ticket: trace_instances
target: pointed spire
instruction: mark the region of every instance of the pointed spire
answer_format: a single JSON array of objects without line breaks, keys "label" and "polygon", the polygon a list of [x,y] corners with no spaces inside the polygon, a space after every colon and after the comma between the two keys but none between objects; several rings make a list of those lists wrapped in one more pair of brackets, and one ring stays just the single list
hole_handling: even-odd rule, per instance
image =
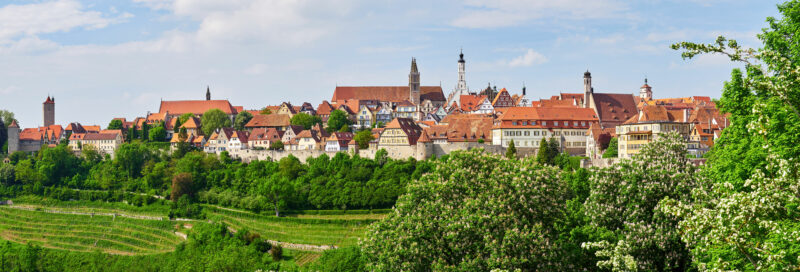
[{"label": "pointed spire", "polygon": [[211,100],[210,87],[207,85],[206,100],[208,100],[206,101]]},{"label": "pointed spire", "polygon": [[463,49],[464,48],[460,49],[459,60],[460,64],[461,63],[465,62],[464,58]]},{"label": "pointed spire", "polygon": [[411,71],[413,73],[418,73],[418,70],[415,58],[413,57],[412,56]]}]

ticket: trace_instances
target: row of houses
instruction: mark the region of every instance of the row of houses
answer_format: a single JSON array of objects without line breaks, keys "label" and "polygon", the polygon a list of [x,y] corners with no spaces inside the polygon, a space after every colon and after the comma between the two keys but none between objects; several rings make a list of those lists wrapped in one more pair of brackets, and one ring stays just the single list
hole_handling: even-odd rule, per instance
[{"label": "row of houses", "polygon": [[[144,126],[164,125],[168,133],[166,138],[175,146],[183,142],[210,153],[266,150],[279,148],[288,151],[314,150],[331,152],[355,149],[354,131],[370,130],[373,140],[369,144],[369,149],[390,148],[394,150],[412,150],[407,152],[395,151],[397,156],[428,154],[417,149],[417,144],[422,142],[426,150],[450,150],[449,146],[462,146],[467,143],[506,148],[513,141],[517,149],[534,153],[542,139],[555,139],[563,152],[597,158],[603,153],[612,138],[618,138],[620,157],[629,157],[637,153],[642,145],[669,131],[677,131],[689,141],[688,149],[698,156],[706,152],[728,124],[725,116],[720,114],[711,98],[697,96],[681,98],[654,99],[652,89],[646,80],[637,93],[602,93],[593,91],[591,72],[586,71],[583,76],[584,92],[563,92],[548,98],[531,99],[523,85],[520,93],[513,94],[507,89],[489,85],[477,92],[470,92],[465,83],[465,62],[461,53],[459,61],[459,83],[449,95],[445,96],[441,86],[420,86],[420,73],[416,61],[412,58],[408,86],[336,86],[330,101],[324,100],[315,107],[309,101],[296,106],[289,102],[248,110],[241,106],[234,106],[227,100],[212,100],[210,88],[205,89],[205,100],[160,101],[159,111],[129,121],[125,118],[114,118],[122,123],[122,129],[117,131],[102,131],[99,126],[91,127],[73,123],[63,129],[58,125],[27,129],[16,135],[15,150],[34,151],[44,145],[53,145],[66,138],[75,151],[90,145],[103,152],[112,154],[129,130],[142,130]],[[221,128],[206,136],[202,131],[201,115],[212,109],[219,109],[233,121],[238,113],[248,112],[254,117],[240,130]],[[353,123],[349,131],[330,133],[326,128],[327,121],[335,111],[341,111]],[[291,124],[292,117],[301,113],[319,117],[322,122],[309,129]],[[44,102],[45,122],[53,120],[55,101],[50,97]],[[174,135],[183,128],[187,135]],[[187,119],[179,123],[181,116]]]}]

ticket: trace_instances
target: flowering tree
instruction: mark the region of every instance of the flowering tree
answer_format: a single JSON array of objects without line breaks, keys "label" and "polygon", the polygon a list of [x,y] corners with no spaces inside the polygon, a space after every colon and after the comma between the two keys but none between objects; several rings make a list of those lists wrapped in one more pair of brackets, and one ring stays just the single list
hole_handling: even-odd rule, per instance
[{"label": "flowering tree", "polygon": [[597,250],[596,255],[603,259],[596,264],[601,267],[616,270],[635,270],[631,267],[646,271],[685,270],[689,268],[690,262],[689,253],[681,239],[677,226],[680,218],[676,215],[664,212],[659,209],[659,201],[665,198],[678,199],[687,199],[691,190],[697,182],[696,168],[687,159],[686,144],[681,136],[676,133],[663,134],[652,142],[646,145],[631,159],[624,159],[611,167],[595,170],[590,179],[590,194],[585,204],[585,211],[592,225],[597,228],[614,232],[619,241],[604,240],[584,243],[583,248],[590,250]]},{"label": "flowering tree", "polygon": [[557,257],[559,251],[554,244],[557,234],[552,223],[562,217],[565,211],[565,203],[569,196],[567,184],[560,180],[558,168],[537,164],[531,159],[511,160],[473,150],[452,153],[446,160],[436,160],[434,171],[409,185],[407,194],[399,199],[393,212],[384,219],[370,226],[366,238],[362,242],[363,251],[369,263],[368,270],[381,271],[435,271],[448,270],[471,271],[487,271],[493,268],[535,270],[557,270],[562,264]]},{"label": "flowering tree", "polygon": [[800,148],[797,144],[800,139],[800,68],[800,54],[800,37],[796,34],[800,23],[800,1],[789,1],[778,6],[783,18],[766,18],[770,26],[757,36],[765,43],[762,49],[741,48],[735,41],[719,37],[715,44],[700,44],[684,42],[673,45],[673,49],[684,49],[683,58],[689,58],[706,53],[722,54],[745,64],[746,74],[738,70],[733,71],[731,81],[726,83],[720,105],[722,111],[730,114],[732,125],[725,130],[712,151],[706,173],[711,179],[702,182],[692,193],[691,199],[670,199],[663,202],[662,211],[683,217],[679,225],[683,240],[690,246],[694,264],[702,270],[739,270],[784,271],[800,269],[800,227],[800,179],[798,175]]}]

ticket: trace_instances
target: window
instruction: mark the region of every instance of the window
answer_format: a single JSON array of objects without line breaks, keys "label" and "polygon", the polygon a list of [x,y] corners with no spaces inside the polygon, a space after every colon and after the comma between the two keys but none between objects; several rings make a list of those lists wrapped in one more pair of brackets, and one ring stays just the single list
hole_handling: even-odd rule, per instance
[{"label": "window", "polygon": [[524,136],[530,136],[530,132],[529,131],[525,131],[524,134]]},{"label": "window", "polygon": [[554,126],[559,126],[559,121],[554,121]]},{"label": "window", "polygon": [[522,125],[524,126],[527,125],[527,121],[522,121]]},{"label": "window", "polygon": [[517,122],[516,121],[512,121],[512,125],[516,126],[517,124]]},{"label": "window", "polygon": [[576,121],[574,121],[573,124],[574,126],[578,126],[578,122]]}]

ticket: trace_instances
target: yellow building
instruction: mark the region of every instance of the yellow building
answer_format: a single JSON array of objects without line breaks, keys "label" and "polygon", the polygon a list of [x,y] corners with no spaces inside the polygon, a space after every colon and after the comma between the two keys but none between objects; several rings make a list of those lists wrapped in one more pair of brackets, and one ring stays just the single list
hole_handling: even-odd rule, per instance
[{"label": "yellow building", "polygon": [[375,112],[366,105],[361,105],[361,106],[357,114],[356,113],[357,126],[361,128],[371,128],[374,123],[375,117]]},{"label": "yellow building", "polygon": [[692,123],[688,122],[688,112],[685,110],[668,110],[664,107],[659,105],[647,105],[642,108],[637,115],[632,117],[622,124],[616,127],[616,133],[618,137],[619,158],[629,158],[638,153],[643,146],[651,142],[662,134],[675,131],[688,140],[690,134],[692,129]]}]

